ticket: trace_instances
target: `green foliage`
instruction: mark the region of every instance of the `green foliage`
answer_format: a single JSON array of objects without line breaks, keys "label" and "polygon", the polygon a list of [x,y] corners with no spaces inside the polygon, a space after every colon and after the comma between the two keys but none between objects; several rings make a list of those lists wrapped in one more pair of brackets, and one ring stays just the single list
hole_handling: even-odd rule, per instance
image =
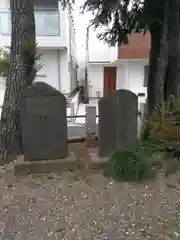
[{"label": "green foliage", "polygon": [[113,0],[109,1],[105,0],[97,1],[99,0],[86,0],[83,7],[83,11],[89,11],[94,13],[93,18],[91,22],[95,28],[103,26],[107,27],[106,31],[98,35],[101,40],[105,40],[108,44],[113,46],[117,43],[121,44],[122,43],[128,43],[128,34],[131,34],[133,32],[145,32],[150,30],[152,25],[163,24],[164,14],[164,7],[166,0],[161,0],[157,1],[153,0],[144,1],[136,0],[123,0],[121,1],[117,0]]},{"label": "green foliage", "polygon": [[6,77],[8,72],[9,64],[9,49],[5,49],[1,48],[0,51],[0,76],[2,77]]},{"label": "green foliage", "polygon": [[[9,62],[10,58],[9,57],[10,53],[10,49],[8,48],[1,48],[0,51],[0,76],[5,77],[7,77],[8,73],[9,66]],[[42,54],[37,53],[37,45],[35,48],[35,60],[34,69],[35,75],[38,73],[43,66],[41,62],[40,61],[41,56]]]},{"label": "green foliage", "polygon": [[152,154],[151,150],[144,147],[143,149],[141,145],[140,144],[135,152],[124,151],[122,152],[115,152],[110,159],[109,159],[105,168],[105,175],[111,177],[116,180],[121,181],[135,181],[139,182],[153,178],[155,175],[155,171],[152,165],[151,158],[151,157],[145,154],[147,153],[150,155]]},{"label": "green foliage", "polygon": [[138,155],[142,157],[141,158],[149,160],[153,168],[158,169],[163,167],[164,161],[165,160],[164,156],[164,152],[159,149],[159,147],[156,142],[152,141],[153,140],[149,140],[143,141],[145,140],[140,140],[138,143],[136,150]]},{"label": "green foliage", "polygon": [[[180,98],[176,98],[172,96],[171,97],[163,106],[157,106],[154,111],[153,115],[149,121],[149,130],[150,128],[149,140],[155,142],[159,149],[163,151],[170,150],[180,151]],[[160,110],[161,112],[163,109],[163,114],[159,114]]]},{"label": "green foliage", "polygon": [[60,0],[61,6],[62,4],[63,9],[67,8],[71,11],[73,8],[75,1],[76,0]]}]

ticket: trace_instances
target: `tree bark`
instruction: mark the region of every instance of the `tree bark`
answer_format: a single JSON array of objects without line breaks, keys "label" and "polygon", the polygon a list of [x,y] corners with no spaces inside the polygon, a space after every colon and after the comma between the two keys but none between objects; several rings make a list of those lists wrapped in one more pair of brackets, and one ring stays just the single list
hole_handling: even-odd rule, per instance
[{"label": "tree bark", "polygon": [[148,112],[148,116],[150,116],[153,114],[154,108],[158,103],[158,96],[157,98],[158,93],[158,89],[156,89],[157,84],[156,82],[157,80],[156,75],[158,71],[158,67],[160,51],[160,47],[161,37],[162,27],[159,25],[152,25],[150,31],[151,29],[151,46],[149,64],[149,72],[148,77],[147,96]]},{"label": "tree bark", "polygon": [[142,128],[142,137],[146,140],[149,136],[149,123],[148,125],[149,120],[153,114],[155,106],[157,106],[158,102],[158,94],[159,90],[158,86],[157,81],[158,80],[156,76],[158,72],[159,59],[160,53],[160,46],[162,31],[162,26],[159,24],[152,24],[150,28],[151,38],[151,47],[150,51],[149,68],[148,78],[147,91],[147,112],[145,112],[145,115],[143,119]]},{"label": "tree bark", "polygon": [[159,21],[155,21],[154,24],[152,24],[150,28],[151,36],[151,47],[149,64],[148,87],[148,97],[147,102],[148,114],[147,119],[145,124],[148,124],[143,128],[145,129],[143,137],[147,139],[149,136],[149,126],[148,122],[152,117],[154,113],[159,116],[161,120],[162,119],[164,115],[164,99],[166,94],[164,89],[165,85],[165,80],[167,76],[168,60],[168,49],[167,34],[168,30],[167,19],[167,15],[166,10],[167,12],[167,6],[166,1],[168,0],[165,0],[163,7],[161,10]]},{"label": "tree bark", "polygon": [[34,78],[35,48],[35,25],[33,3],[31,0],[10,0],[11,16],[12,29],[11,36],[10,64],[6,83],[6,87],[3,106],[2,110],[0,128],[1,133],[0,152],[0,164],[8,163],[11,159],[12,156],[18,155],[23,152],[21,132],[20,116],[19,109],[19,103],[21,94],[23,94],[23,90],[29,86],[32,82]]},{"label": "tree bark", "polygon": [[178,0],[174,0],[172,1],[168,1],[168,40],[169,58],[168,73],[166,77],[166,99],[170,98],[171,94],[172,95],[176,97],[180,97],[180,88],[179,90],[180,84],[180,1]]},{"label": "tree bark", "polygon": [[168,57],[169,51],[167,38],[168,28],[168,7],[167,3],[165,3],[164,8],[164,18],[163,25],[161,33],[160,46],[160,50],[157,67],[158,71],[156,73],[155,78],[155,82],[156,96],[155,94],[156,102],[157,106],[156,113],[161,120],[160,124],[161,122],[162,124],[162,120],[164,117],[165,110],[164,107],[165,107],[164,102],[164,97],[165,97],[164,93],[165,79],[167,75],[168,61]]}]

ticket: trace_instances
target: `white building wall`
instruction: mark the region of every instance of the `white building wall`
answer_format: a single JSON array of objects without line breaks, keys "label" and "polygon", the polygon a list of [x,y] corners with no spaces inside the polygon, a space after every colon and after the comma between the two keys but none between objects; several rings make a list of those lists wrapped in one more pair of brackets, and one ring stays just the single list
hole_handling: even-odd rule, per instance
[{"label": "white building wall", "polygon": [[[0,107],[2,107],[4,98],[5,88],[5,78],[4,77],[0,77]],[[0,110],[0,115],[1,113],[1,108]]]},{"label": "white building wall", "polygon": [[69,32],[70,39],[69,45],[70,43],[69,52],[69,59],[70,65],[71,67],[70,66],[71,75],[70,73],[71,77],[70,75],[71,83],[71,90],[72,92],[75,88],[76,90],[77,84],[77,67],[76,69],[77,63],[77,57],[76,50],[75,33],[75,28],[73,16],[72,16],[70,17],[69,18],[69,27],[70,25]]},{"label": "white building wall", "polygon": [[40,53],[42,53],[42,55],[40,59],[40,63],[43,65],[39,72],[36,74],[38,75],[35,80],[38,81],[42,81],[46,83],[59,90],[60,90],[60,80],[59,75],[60,75],[58,63],[58,51],[56,50],[40,50]]},{"label": "white building wall", "polygon": [[1,8],[4,9],[2,8],[6,9],[10,7],[10,1],[8,0],[1,0],[0,3],[0,8]]},{"label": "white building wall", "polygon": [[117,72],[116,85],[116,89],[127,89],[128,87],[128,68],[127,64],[119,64],[119,66],[117,66]]},{"label": "white building wall", "polygon": [[128,89],[132,91],[137,94],[140,93],[145,93],[147,92],[147,88],[144,87],[144,66],[148,64],[148,61],[139,62],[133,61],[135,62],[129,62],[128,65]]},{"label": "white building wall", "polygon": [[[135,61],[120,63],[116,63],[117,71],[116,85],[116,89],[127,89],[137,94],[140,93],[145,93],[146,96],[147,94],[147,88],[143,86],[144,84],[144,65],[148,64],[148,61],[145,60],[140,62],[139,61]],[[103,65],[96,65],[89,65],[88,70],[89,96],[92,97],[96,97],[96,91],[100,92],[100,95],[102,98],[103,94],[104,82]]]},{"label": "white building wall", "polygon": [[[74,63],[77,62],[76,45],[75,39],[76,41],[75,34],[75,28],[73,18],[73,16],[71,17],[67,9],[65,11],[66,30],[67,40],[68,38],[67,45],[67,55],[66,57],[64,52],[63,55],[64,62],[65,61],[67,61],[67,65],[63,71],[68,70],[68,79],[70,80],[64,82],[61,87],[62,88],[64,93],[68,93],[72,91],[76,88],[77,84],[77,79],[74,78],[73,69],[71,69],[71,67],[73,68],[74,66],[73,62]],[[72,80],[71,79],[71,74],[72,76]],[[69,63],[69,67],[68,65]],[[72,74],[71,72],[72,70]],[[72,82],[71,84],[71,80]]]},{"label": "white building wall", "polygon": [[89,66],[88,69],[88,82],[89,90],[88,88],[89,93],[89,97],[96,97],[96,93],[99,92],[100,92],[100,97],[103,97],[103,87],[104,89],[103,83],[104,85],[103,78],[103,66],[101,65],[97,66],[98,65],[94,66]]},{"label": "white building wall", "polygon": [[117,46],[113,47],[109,47],[108,44],[103,41],[98,39],[97,36],[98,33],[102,33],[103,31],[103,29],[99,29],[95,31],[93,30],[95,29],[91,28],[89,30],[89,42],[88,46],[89,50],[89,62],[112,62],[117,60]]},{"label": "white building wall", "polygon": [[68,40],[69,36],[68,31],[68,23],[66,18],[67,12],[66,8],[64,11],[62,8],[60,1],[58,3],[59,16],[60,26],[60,36],[64,36],[65,41],[66,45],[64,45],[68,47]]},{"label": "white building wall", "polygon": [[[59,1],[58,6],[59,13],[60,31],[60,36],[37,36],[36,38],[38,45],[39,51],[43,53],[41,59],[42,64],[43,62],[43,67],[38,74],[44,77],[37,77],[36,80],[45,82],[60,90],[62,93],[66,94],[70,93],[72,89],[71,90],[70,73],[68,63],[70,59],[70,50],[69,31],[71,30],[69,24],[69,15],[67,9],[63,10],[61,5]],[[6,35],[0,35],[0,47],[9,46],[11,42],[11,38],[10,34]],[[9,8],[9,0],[0,0],[0,12],[8,12]],[[71,48],[73,57],[76,58],[76,49],[75,38],[73,34],[73,39],[71,42]],[[6,21],[7,15],[0,15],[0,23],[8,29],[8,22]],[[76,82],[73,82],[71,87],[76,88]]]},{"label": "white building wall", "polygon": [[[42,55],[39,61],[43,66],[37,74],[35,81],[41,81],[46,83],[50,85],[65,94],[71,93],[70,92],[70,74],[68,70],[68,62],[67,51],[65,50],[60,50],[62,51],[56,50],[39,50],[39,51]],[[0,105],[2,105],[4,94],[5,89],[4,78],[0,78]]]},{"label": "white building wall", "polygon": [[[93,39],[91,40],[90,38],[89,45],[89,62],[110,62],[110,49],[107,44],[102,43],[104,42],[99,42],[99,40],[97,39]],[[98,50],[98,55],[97,53]]]},{"label": "white building wall", "polygon": [[61,87],[61,91],[63,94],[67,94],[71,92],[70,75],[68,66],[68,62],[69,58],[66,50],[64,50],[60,52],[60,75]]},{"label": "white building wall", "polygon": [[42,54],[41,60],[40,60],[43,65],[43,67],[38,74],[39,75],[45,75],[44,77],[40,77],[42,76],[36,78],[36,81],[41,81],[45,82],[50,85],[62,92],[63,94],[67,94],[71,92],[70,85],[70,75],[68,67],[68,57],[67,50],[43,50],[39,52],[43,53]]},{"label": "white building wall", "polygon": [[69,27],[70,27],[69,30],[69,36],[71,36],[70,42],[71,46],[71,53],[74,58],[77,59],[76,46],[76,34],[75,25],[73,13],[70,13],[73,15],[70,17],[68,17]]},{"label": "white building wall", "polygon": [[[53,24],[52,18],[53,16],[48,15],[48,13],[44,12],[43,13],[44,18],[48,21],[48,17],[52,24],[52,29],[55,28],[55,30],[56,34],[53,34],[48,36],[48,32],[47,34],[43,34],[43,36],[39,34],[37,35],[36,39],[39,47],[50,48],[50,47],[62,49],[63,48],[68,48],[69,32],[67,19],[66,14],[67,16],[67,12],[66,8],[64,11],[59,1],[58,5],[59,15],[55,11],[54,14],[54,19],[56,19],[57,23],[57,25],[59,21],[60,33],[58,33],[58,28],[56,28]],[[9,46],[10,46],[11,40],[11,35],[10,37],[11,32],[9,26],[11,25],[10,16],[9,14],[8,16],[9,6],[10,8],[9,0],[1,0],[0,3],[0,19],[1,29],[0,34],[3,33],[0,37],[0,47]],[[44,27],[44,31],[46,31],[46,26],[44,23],[43,29]],[[37,15],[37,22],[39,18],[39,15]]]}]

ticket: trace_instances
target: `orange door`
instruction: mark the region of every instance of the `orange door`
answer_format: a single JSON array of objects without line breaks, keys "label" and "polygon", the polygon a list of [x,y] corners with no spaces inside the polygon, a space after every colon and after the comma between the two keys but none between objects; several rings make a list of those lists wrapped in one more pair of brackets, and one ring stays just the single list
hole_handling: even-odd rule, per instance
[{"label": "orange door", "polygon": [[106,96],[110,93],[116,90],[116,67],[104,67],[104,96]]}]

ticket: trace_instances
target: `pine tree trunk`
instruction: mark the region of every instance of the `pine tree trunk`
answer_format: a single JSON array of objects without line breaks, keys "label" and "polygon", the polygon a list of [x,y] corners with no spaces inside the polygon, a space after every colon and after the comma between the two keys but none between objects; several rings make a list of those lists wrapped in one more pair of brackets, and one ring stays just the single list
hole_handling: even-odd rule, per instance
[{"label": "pine tree trunk", "polygon": [[158,102],[158,98],[157,97],[159,90],[157,87],[157,78],[156,76],[158,72],[159,59],[160,53],[160,45],[162,33],[162,28],[160,24],[155,24],[150,27],[151,36],[151,46],[149,64],[149,68],[147,92],[147,113],[146,111],[144,118],[143,116],[142,129],[142,138],[147,139],[149,136],[149,126],[148,122],[150,118],[153,114],[155,106],[157,106]]},{"label": "pine tree trunk", "polygon": [[168,39],[169,59],[168,72],[166,80],[166,96],[167,100],[171,95],[175,96],[180,97],[180,88],[179,90],[180,84],[180,1],[178,0],[174,0],[172,1],[168,1],[169,5],[168,6]]},{"label": "pine tree trunk", "polygon": [[168,45],[167,37],[168,27],[167,23],[168,24],[167,20],[168,14],[168,6],[167,3],[164,7],[164,19],[161,37],[160,44],[160,50],[157,67],[158,71],[156,72],[155,81],[155,85],[156,93],[155,95],[157,111],[156,112],[160,118],[162,120],[164,117],[164,93],[165,79],[167,75],[168,61],[169,52]]},{"label": "pine tree trunk", "polygon": [[21,131],[20,117],[19,110],[19,102],[21,94],[23,94],[23,90],[31,84],[33,80],[33,75],[35,56],[35,25],[33,4],[31,0],[10,0],[11,15],[12,31],[11,40],[10,63],[7,80],[3,106],[2,111],[0,127],[1,138],[0,147],[0,164],[8,163],[11,159],[11,158],[16,156],[23,152],[22,144]]},{"label": "pine tree trunk", "polygon": [[149,121],[153,115],[156,110],[155,114],[159,114],[157,115],[161,118],[163,118],[164,114],[164,101],[165,93],[164,89],[166,76],[167,76],[168,62],[168,49],[167,34],[168,30],[167,21],[167,13],[164,11],[167,11],[165,3],[164,2],[163,8],[161,8],[162,13],[161,14],[161,21],[157,22],[154,23],[156,24],[152,24],[150,29],[151,33],[151,46],[149,66],[148,87],[148,97],[147,102],[148,114],[147,118],[145,122],[146,126],[145,125],[144,130],[143,136],[146,140],[149,136],[150,131],[149,126]]},{"label": "pine tree trunk", "polygon": [[160,51],[160,45],[161,39],[162,27],[159,25],[155,25],[151,26],[151,45],[150,56],[149,65],[148,84],[147,90],[148,92],[148,97],[147,101],[148,105],[148,116],[151,116],[155,107],[157,103],[157,95],[158,89],[156,89],[156,82],[157,80],[156,75],[158,71],[158,66]]}]

